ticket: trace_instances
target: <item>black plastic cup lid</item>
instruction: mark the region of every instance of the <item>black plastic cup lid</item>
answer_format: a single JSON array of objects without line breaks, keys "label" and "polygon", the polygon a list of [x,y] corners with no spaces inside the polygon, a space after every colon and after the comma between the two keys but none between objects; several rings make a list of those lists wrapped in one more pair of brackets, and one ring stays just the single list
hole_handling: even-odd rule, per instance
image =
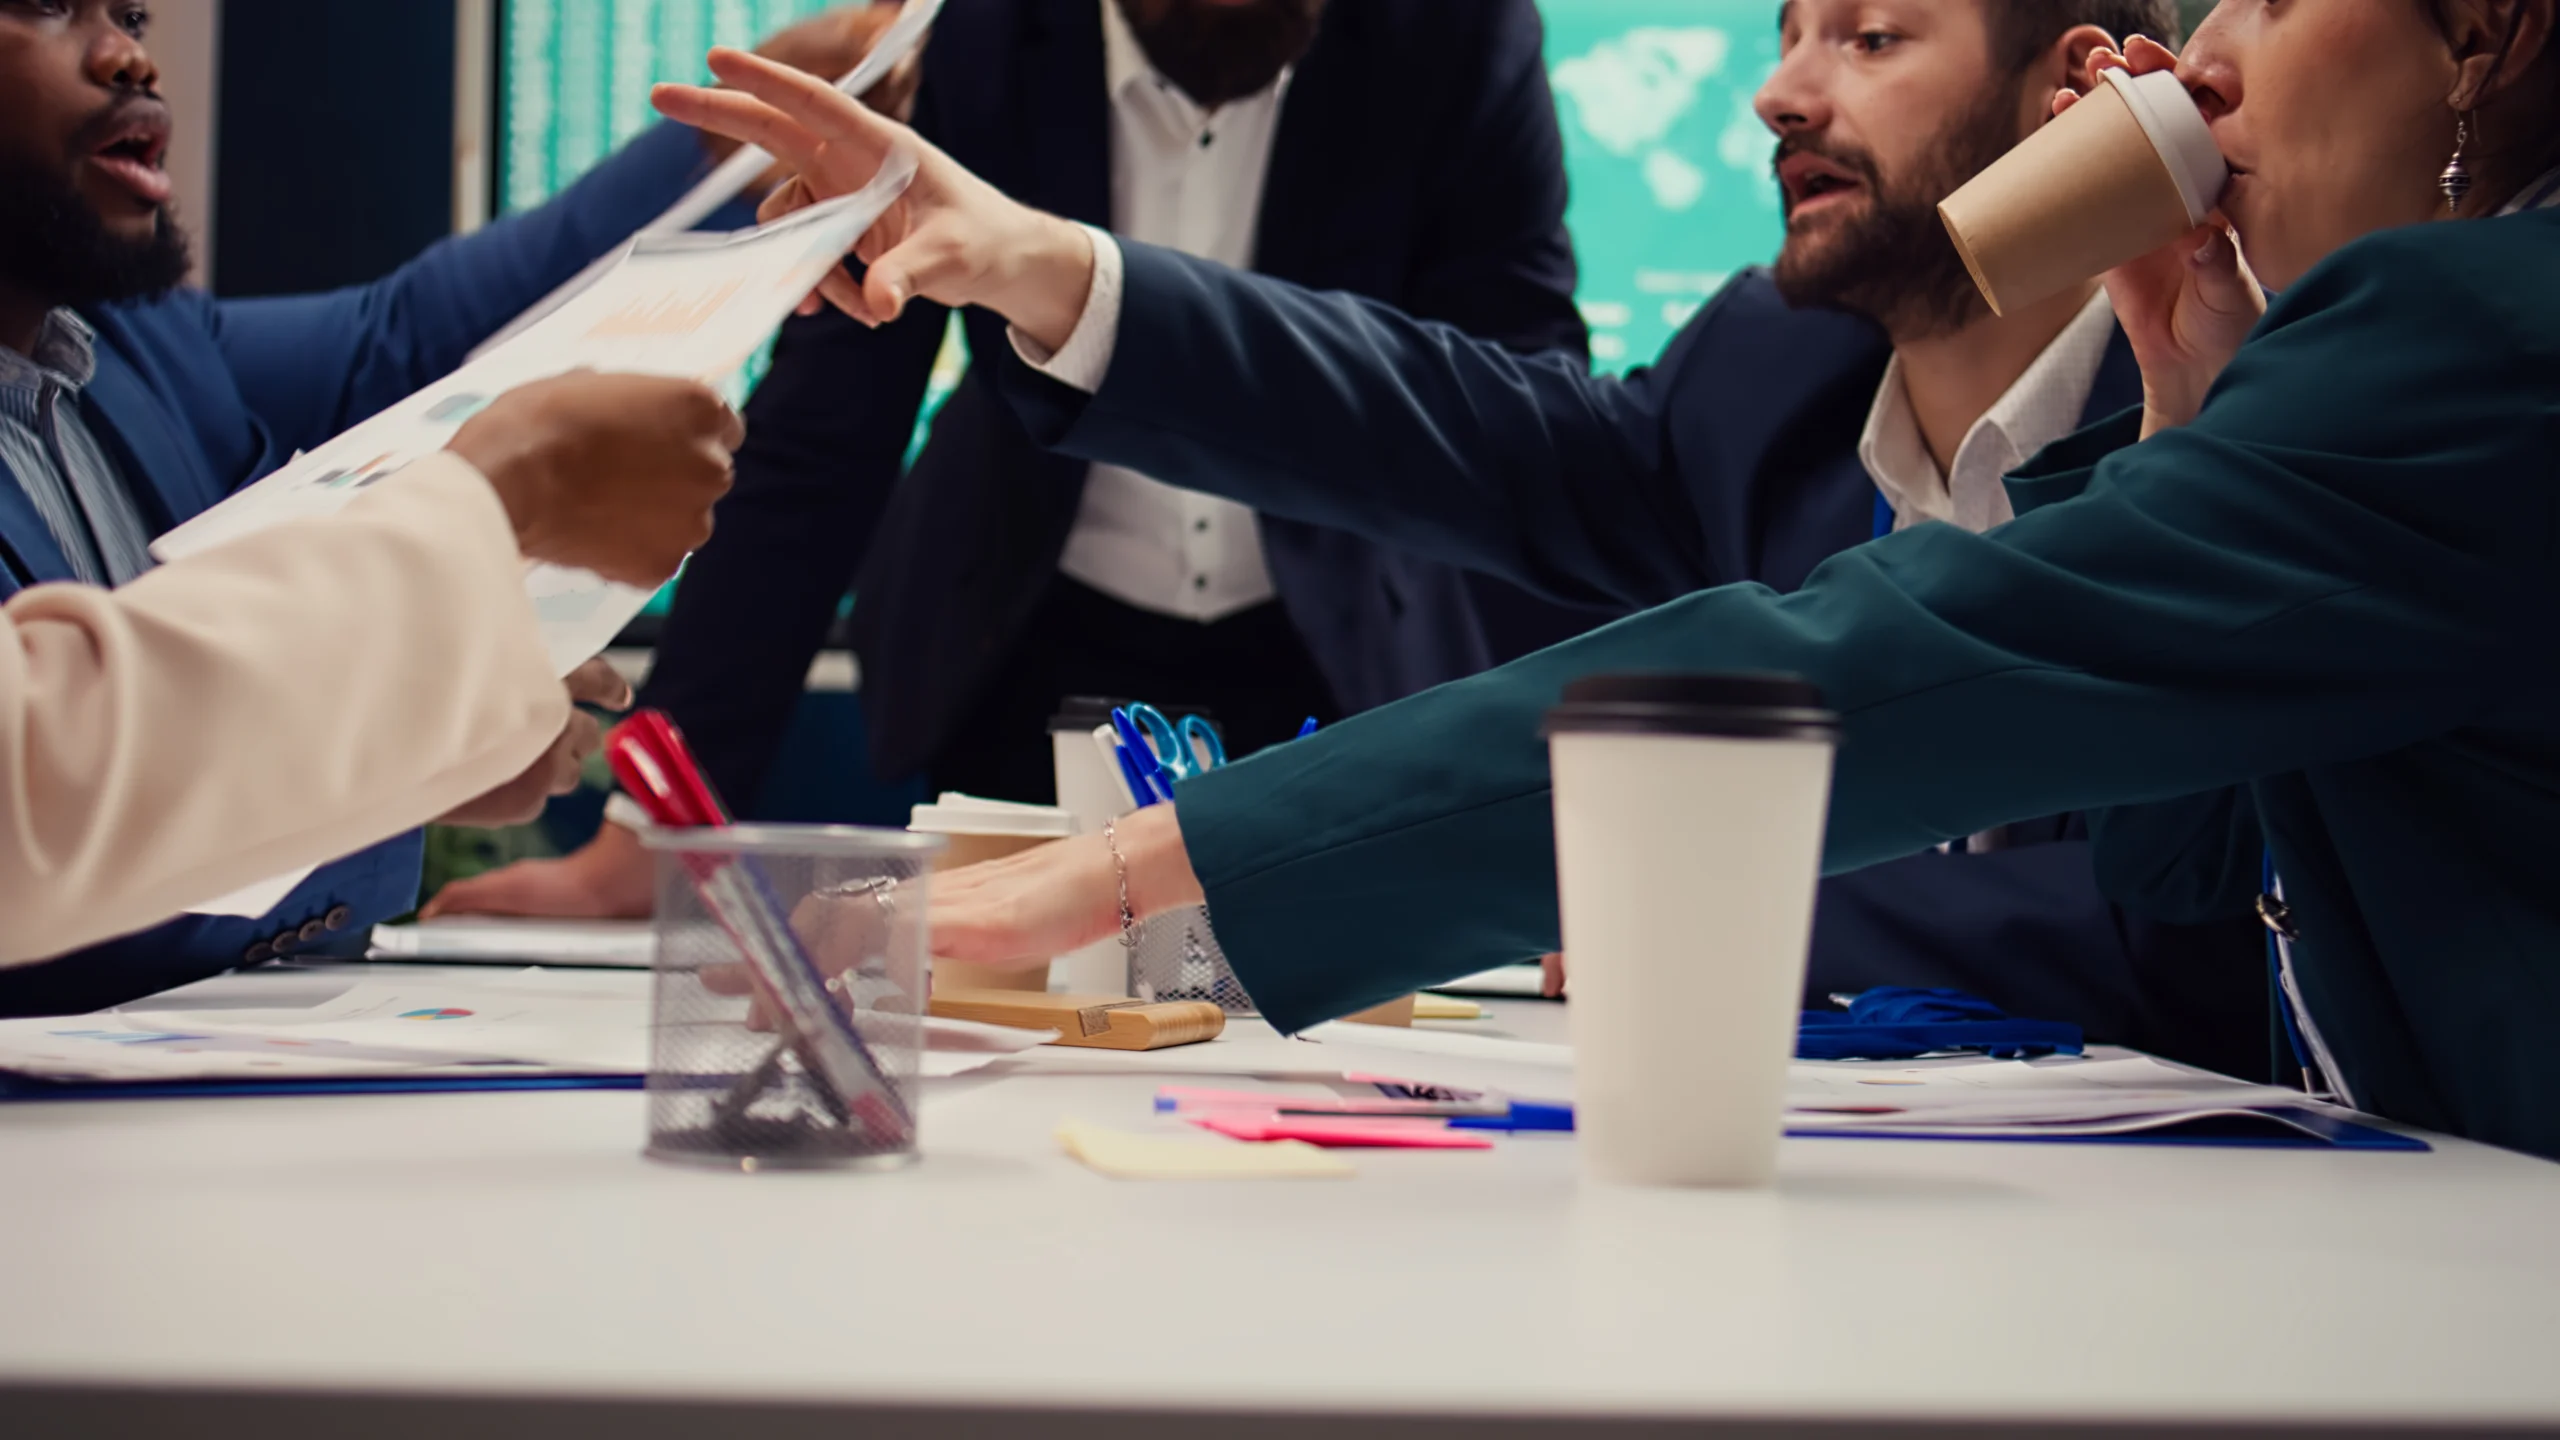
[{"label": "black plastic cup lid", "polygon": [[1548,711],[1543,729],[1547,735],[1599,733],[1838,741],[1839,718],[1826,707],[1821,690],[1807,679],[1782,673],[1617,673],[1585,677],[1567,686],[1561,703]]}]

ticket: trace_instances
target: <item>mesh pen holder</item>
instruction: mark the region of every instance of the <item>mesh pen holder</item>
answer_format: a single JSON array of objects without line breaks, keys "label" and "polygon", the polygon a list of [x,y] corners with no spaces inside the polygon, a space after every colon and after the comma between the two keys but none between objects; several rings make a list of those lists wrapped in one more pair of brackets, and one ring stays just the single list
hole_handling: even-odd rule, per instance
[{"label": "mesh pen holder", "polygon": [[1231,1015],[1254,1016],[1257,1008],[1229,965],[1211,927],[1205,906],[1190,906],[1168,911],[1138,923],[1135,947],[1129,951],[1128,994],[1142,1002],[1179,1001],[1209,1001]]},{"label": "mesh pen holder", "polygon": [[650,830],[644,840],[656,856],[657,914],[646,1155],[656,1159],[730,1169],[889,1168],[911,1160],[917,1152],[916,1100],[929,970],[926,916],[930,863],[943,847],[941,837],[845,827],[732,826]]}]

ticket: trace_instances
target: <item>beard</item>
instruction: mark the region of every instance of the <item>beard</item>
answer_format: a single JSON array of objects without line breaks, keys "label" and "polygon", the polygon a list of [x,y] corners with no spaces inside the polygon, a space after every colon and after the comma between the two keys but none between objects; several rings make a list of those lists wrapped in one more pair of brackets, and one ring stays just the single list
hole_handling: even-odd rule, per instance
[{"label": "beard", "polygon": [[151,235],[139,240],[117,236],[65,172],[18,157],[0,158],[0,277],[13,287],[59,306],[79,307],[142,298],[166,292],[184,281],[191,265],[189,240],[166,205],[158,210]]},{"label": "beard", "polygon": [[1901,183],[1888,184],[1870,152],[1796,137],[1781,140],[1776,159],[1800,152],[1815,154],[1859,176],[1870,199],[1863,213],[1825,218],[1801,230],[1792,219],[1772,278],[1790,306],[1845,311],[1874,319],[1899,340],[1949,334],[1989,314],[1988,306],[1935,211],[1939,202],[2016,144],[2017,96],[1997,93],[1950,124]]},{"label": "beard", "polygon": [[1154,69],[1206,110],[1255,94],[1272,84],[1285,69],[1303,57],[1315,38],[1327,0],[1252,0],[1223,4],[1205,0],[1116,0]]}]

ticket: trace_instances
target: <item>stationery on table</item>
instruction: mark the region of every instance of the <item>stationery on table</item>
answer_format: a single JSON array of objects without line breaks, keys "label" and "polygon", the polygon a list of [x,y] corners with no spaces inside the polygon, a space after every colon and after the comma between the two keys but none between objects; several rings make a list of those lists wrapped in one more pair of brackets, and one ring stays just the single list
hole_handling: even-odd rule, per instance
[{"label": "stationery on table", "polygon": [[[849,1014],[836,1003],[819,968],[806,950],[772,882],[752,856],[694,852],[677,859],[743,961],[746,978],[780,1036],[771,1054],[750,1078],[759,1084],[776,1084],[787,1078],[778,1062],[785,1050],[797,1057],[809,1081],[837,1123],[885,1152],[911,1142],[916,1119]],[[605,749],[617,779],[658,825],[671,830],[728,827],[730,815],[695,763],[680,733],[662,712],[640,710],[609,733]],[[753,1102],[752,1094],[739,1095],[740,1109]]]}]

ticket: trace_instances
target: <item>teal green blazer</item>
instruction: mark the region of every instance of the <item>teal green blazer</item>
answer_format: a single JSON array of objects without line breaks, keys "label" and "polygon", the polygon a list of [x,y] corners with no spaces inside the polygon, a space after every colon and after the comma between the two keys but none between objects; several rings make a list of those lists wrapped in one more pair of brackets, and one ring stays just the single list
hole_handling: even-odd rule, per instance
[{"label": "teal green blazer", "polygon": [[[2347,247],[2281,297],[2189,426],[2136,445],[2131,415],[2061,442],[2012,479],[2022,517],[1987,535],[1920,526],[1833,557],[1791,595],[1743,584],[1695,594],[1487,674],[1445,686],[1182,786],[1178,813],[1224,949],[1268,1016],[1291,1029],[1559,940],[1542,714],[1575,676],[1620,670],[1781,670],[1814,678],[1845,720],[1824,867],[1835,874],[2028,816],[2158,802],[2243,786],[2230,810],[2271,845],[2298,919],[2300,984],[2360,1106],[2412,1122],[2560,1157],[2560,474],[2560,213],[2385,232]],[[1395,410],[1489,476],[1542,469],[1561,484],[1583,456],[1628,444],[1576,377],[1380,323],[1366,373],[1347,373],[1305,427],[1356,430]],[[2198,843],[2191,863],[2227,874],[2253,845]]]}]

